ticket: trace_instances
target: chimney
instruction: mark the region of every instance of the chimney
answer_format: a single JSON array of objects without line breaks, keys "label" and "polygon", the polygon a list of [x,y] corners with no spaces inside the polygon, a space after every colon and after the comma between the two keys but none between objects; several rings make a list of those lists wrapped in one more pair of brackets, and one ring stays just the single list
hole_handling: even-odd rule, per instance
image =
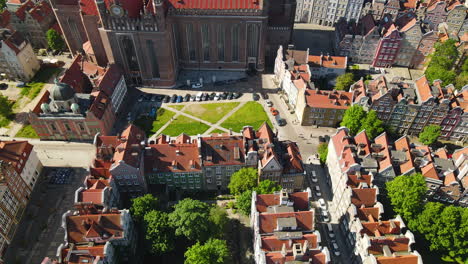
[{"label": "chimney", "polygon": [[294,244],[293,245],[293,249],[292,247],[293,252],[294,260],[298,261],[303,259],[304,253],[302,249],[302,247],[300,243],[296,243]]},{"label": "chimney", "polygon": [[178,149],[176,149],[176,155],[179,156],[181,155],[181,151]]}]

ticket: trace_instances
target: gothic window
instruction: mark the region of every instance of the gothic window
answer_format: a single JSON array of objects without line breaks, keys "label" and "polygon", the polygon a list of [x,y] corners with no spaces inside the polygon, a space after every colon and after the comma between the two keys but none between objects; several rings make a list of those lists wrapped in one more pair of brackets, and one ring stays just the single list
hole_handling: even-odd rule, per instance
[{"label": "gothic window", "polygon": [[210,59],[210,50],[209,25],[207,24],[203,24],[201,28],[202,40],[203,56],[203,60],[205,61],[209,61]]},{"label": "gothic window", "polygon": [[232,52],[232,61],[239,61],[239,25],[233,25],[232,30]]},{"label": "gothic window", "polygon": [[160,78],[160,74],[159,70],[158,59],[155,52],[155,48],[154,44],[152,40],[147,40],[147,46],[149,57],[151,65],[151,69],[152,77],[155,78]]},{"label": "gothic window", "polygon": [[248,57],[256,57],[258,56],[258,52],[259,32],[259,28],[258,24],[249,24],[248,27]]},{"label": "gothic window", "polygon": [[218,57],[218,61],[224,61],[224,52],[225,40],[225,36],[224,25],[220,24],[219,24],[217,28],[217,47]]},{"label": "gothic window", "polygon": [[194,35],[193,24],[187,24],[186,30],[187,36],[187,43],[189,58],[190,61],[195,61],[196,59],[195,50]]},{"label": "gothic window", "polygon": [[126,59],[128,66],[131,71],[139,71],[139,67],[138,62],[136,55],[136,54],[132,39],[131,40],[129,36],[123,36],[121,40],[123,48],[123,55]]}]

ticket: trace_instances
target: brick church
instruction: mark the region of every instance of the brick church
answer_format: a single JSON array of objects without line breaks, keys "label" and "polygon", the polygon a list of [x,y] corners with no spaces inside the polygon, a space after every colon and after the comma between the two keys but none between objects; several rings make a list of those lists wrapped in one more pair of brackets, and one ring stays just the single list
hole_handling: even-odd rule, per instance
[{"label": "brick church", "polygon": [[118,63],[124,71],[127,79],[137,85],[164,87],[174,87],[180,69],[207,70],[239,70],[254,69],[261,71],[274,60],[274,55],[279,45],[287,45],[291,40],[296,1],[292,0],[51,0],[56,16],[64,34],[69,49],[74,54],[85,52],[91,60],[102,66],[112,63]]}]

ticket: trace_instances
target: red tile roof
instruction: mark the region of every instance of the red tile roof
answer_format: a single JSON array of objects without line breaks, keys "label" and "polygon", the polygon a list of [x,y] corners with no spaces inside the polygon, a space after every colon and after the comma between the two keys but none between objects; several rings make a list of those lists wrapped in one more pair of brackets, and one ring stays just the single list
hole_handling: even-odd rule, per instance
[{"label": "red tile roof", "polygon": [[468,157],[468,147],[463,147],[465,148],[455,150],[453,153],[452,158],[454,162],[458,160],[461,156],[465,156]]},{"label": "red tile roof", "polygon": [[329,68],[342,69],[346,69],[347,65],[347,57],[339,56],[328,56],[330,55],[325,56],[321,55],[322,56],[310,55],[309,54],[308,61],[310,67],[320,67]]},{"label": "red tile roof", "polygon": [[99,240],[106,241],[118,238],[122,238],[124,236],[123,232],[124,232],[121,221],[121,212],[116,213],[108,213],[88,215],[67,216],[66,223],[66,229],[68,241],[70,243],[75,243],[88,242],[88,239],[99,238]]},{"label": "red tile roof", "polygon": [[354,137],[354,140],[357,146],[359,151],[358,155],[366,157],[365,156],[371,155],[370,154],[371,152],[370,147],[370,143],[368,138],[367,135],[364,130],[360,132]]},{"label": "red tile roof", "polygon": [[395,235],[399,235],[401,231],[400,228],[400,223],[399,221],[389,220],[390,221],[369,222],[365,222],[361,223],[363,227],[362,231],[361,229],[361,234],[366,234],[369,236],[378,238],[379,237],[392,234]]},{"label": "red tile roof", "polygon": [[17,9],[15,13],[18,18],[23,21],[25,20],[26,12],[27,12],[35,6],[33,1],[31,0],[29,0],[24,3]]},{"label": "red tile roof", "polygon": [[85,183],[86,183],[86,189],[81,192],[80,191],[78,202],[93,203],[97,205],[101,205],[103,202],[103,197],[104,189],[109,186],[109,181],[107,180],[94,179],[88,178]]},{"label": "red tile roof", "polygon": [[316,235],[314,234],[304,234],[300,239],[282,240],[278,239],[275,235],[271,236],[262,237],[261,240],[261,249],[264,251],[281,251],[284,244],[287,251],[292,249],[292,245],[296,243],[301,243],[299,244],[303,245],[305,241],[308,241],[309,249],[316,249],[318,246],[318,239]]},{"label": "red tile roof", "polygon": [[[115,147],[116,150],[113,156],[113,162],[117,163],[122,160],[127,164],[135,168],[139,168],[140,156],[140,145],[141,141],[145,139],[145,133],[141,129],[134,125],[130,125],[123,131],[118,141],[119,144]],[[136,155],[133,153],[139,153]]]},{"label": "red tile roof", "polygon": [[[278,205],[280,204],[280,194],[262,194],[257,196],[256,209],[260,213],[267,212],[267,208],[271,206]],[[297,192],[289,194],[289,198],[293,201],[293,206],[295,211],[304,211],[309,210],[309,198],[307,192]]]},{"label": "red tile roof", "polygon": [[17,173],[21,174],[32,151],[33,146],[26,141],[0,141],[0,160],[7,162],[11,162]]},{"label": "red tile roof", "polygon": [[272,233],[277,227],[277,218],[287,218],[292,217],[296,218],[298,228],[302,231],[310,231],[314,230],[314,216],[313,211],[298,211],[300,212],[280,213],[276,213],[272,214],[268,213],[264,213],[259,215],[259,228],[260,234],[268,233]]},{"label": "red tile roof", "polygon": [[283,173],[287,174],[290,173],[300,173],[304,172],[304,168],[302,162],[302,158],[298,147],[296,143],[294,142],[290,142],[286,143],[286,148],[288,155],[285,159],[286,162],[283,165]]},{"label": "red tile roof", "polygon": [[420,96],[421,102],[425,102],[429,99],[433,97],[431,91],[430,83],[429,82],[425,76],[423,76],[416,80],[416,85],[417,91],[418,91]]},{"label": "red tile roof", "polygon": [[244,165],[245,163],[244,159],[245,155],[244,151],[243,138],[239,136],[214,136],[210,137],[203,137],[201,141],[202,146],[201,151],[204,166],[231,165]]},{"label": "red tile roof", "polygon": [[145,157],[145,172],[197,172],[201,171],[201,167],[198,148],[197,140],[194,140],[189,143],[175,143],[175,142],[168,144],[150,144],[151,150],[151,155]]},{"label": "red tile roof", "polygon": [[380,217],[380,209],[377,207],[368,207],[366,208],[357,208],[357,212],[358,218],[362,221],[377,221]]},{"label": "red tile roof", "polygon": [[372,183],[372,176],[367,174],[364,175],[348,174],[348,177],[347,186],[349,186],[352,188],[358,188],[358,186],[362,183],[366,183],[369,187]]},{"label": "red tile roof", "polygon": [[336,154],[339,159],[340,166],[343,172],[345,172],[354,164],[358,164],[358,162],[354,156],[352,150],[347,146],[353,144],[346,130],[344,129],[339,129],[336,134],[332,136],[332,140],[334,148],[336,152]]},{"label": "red tile roof", "polygon": [[60,81],[69,85],[78,93],[83,93],[87,91],[89,92],[91,89],[91,85],[87,76],[83,73],[82,68],[82,59],[81,55],[77,55],[74,59],[71,65],[65,71],[60,79]]},{"label": "red tile roof", "polygon": [[108,96],[103,92],[97,92],[92,94],[94,98],[94,99],[88,111],[93,113],[96,118],[101,119],[102,119],[106,110],[110,107],[111,107],[111,100],[109,96]]},{"label": "red tile roof", "polygon": [[382,156],[377,159],[379,164],[379,171],[381,171],[387,168],[392,166],[391,156],[390,155],[390,151],[388,147],[388,138],[386,133],[385,132],[375,138],[374,142],[376,143],[374,144],[378,144],[382,147],[375,153],[378,153]]},{"label": "red tile roof", "polygon": [[421,168],[421,172],[423,176],[427,178],[431,178],[436,180],[440,180],[440,179],[438,175],[433,162],[432,162],[427,165]]},{"label": "red tile roof", "polygon": [[216,0],[187,0],[183,1],[175,0],[169,0],[170,4],[177,9],[198,9],[229,10],[245,10],[251,9],[258,10],[263,8],[262,1],[240,0],[226,0],[222,1]]},{"label": "red tile roof", "polygon": [[369,255],[370,254],[377,255],[383,255],[383,250],[384,246],[388,246],[391,252],[406,252],[410,251],[409,244],[410,240],[406,237],[388,237],[384,239],[379,238],[373,239],[371,239],[371,245],[368,250]]},{"label": "red tile roof", "polygon": [[7,10],[5,10],[1,13],[0,14],[0,27],[5,28],[9,26],[11,17],[11,13]]},{"label": "red tile roof", "polygon": [[[61,255],[63,259],[61,263],[73,264],[92,263],[99,257],[101,260],[105,257],[104,253],[105,251],[104,249],[105,245],[97,245],[95,246],[76,246],[72,248],[67,248],[63,249]],[[68,262],[64,262],[66,257],[68,257]]]},{"label": "red tile roof", "polygon": [[419,263],[418,258],[418,256],[414,255],[399,255],[390,257],[381,256],[377,257],[377,264],[417,264]]},{"label": "red tile roof", "polygon": [[37,21],[40,23],[44,20],[44,18],[51,16],[55,16],[54,15],[52,8],[48,2],[49,1],[42,1],[35,5],[29,12],[32,17]]},{"label": "red tile roof", "polygon": [[[269,264],[278,264],[293,263],[295,260],[295,258],[291,252],[287,253],[284,257],[281,252],[269,252],[265,255],[266,259],[266,263]],[[306,254],[305,254],[301,260],[304,261],[308,261],[305,263],[316,264],[326,264],[326,258],[325,254],[318,250],[313,250],[315,251],[310,251]]]},{"label": "red tile roof", "polygon": [[312,90],[306,90],[305,93],[306,102],[309,107],[317,108],[338,109],[348,109],[352,102],[352,92],[336,91]]},{"label": "red tile roof", "polygon": [[409,141],[407,137],[405,136],[399,139],[394,143],[395,145],[395,149],[404,152],[406,156],[406,160],[400,164],[400,172],[403,174],[413,169],[414,169],[414,165],[413,161],[411,157]]},{"label": "red tile roof", "polygon": [[459,184],[457,180],[454,172],[449,172],[449,173],[445,175],[444,184],[446,186],[454,185]]},{"label": "red tile roof", "polygon": [[106,68],[105,73],[97,80],[96,85],[97,86],[99,90],[104,91],[107,95],[111,96],[116,86],[120,80],[123,74],[119,66],[115,64],[111,64],[110,67]]},{"label": "red tile roof", "polygon": [[357,207],[359,207],[363,205],[367,207],[371,207],[374,206],[377,201],[377,189],[373,188],[364,188],[360,189],[356,188],[352,190],[351,203],[355,205]]}]

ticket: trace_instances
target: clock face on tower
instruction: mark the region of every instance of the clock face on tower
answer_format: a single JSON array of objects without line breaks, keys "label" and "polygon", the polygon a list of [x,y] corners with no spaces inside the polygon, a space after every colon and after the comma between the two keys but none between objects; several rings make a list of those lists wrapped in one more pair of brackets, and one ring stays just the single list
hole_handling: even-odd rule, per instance
[{"label": "clock face on tower", "polygon": [[118,5],[112,5],[110,8],[111,14],[118,17],[122,17],[124,13],[124,11],[122,7]]}]

